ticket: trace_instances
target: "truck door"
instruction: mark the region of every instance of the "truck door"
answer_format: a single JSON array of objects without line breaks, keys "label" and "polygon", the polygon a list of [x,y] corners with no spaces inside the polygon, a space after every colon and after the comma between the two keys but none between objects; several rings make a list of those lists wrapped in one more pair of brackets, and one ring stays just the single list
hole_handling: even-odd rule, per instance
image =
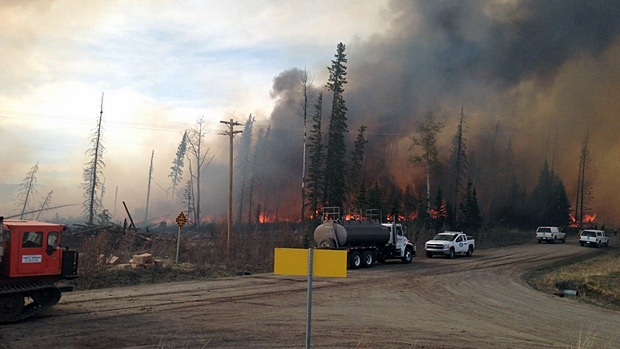
[{"label": "truck door", "polygon": [[17,272],[19,276],[52,275],[56,275],[60,274],[61,263],[60,262],[60,251],[55,247],[58,240],[58,232],[37,231],[30,231],[26,230],[21,235],[21,247],[18,252],[17,263],[18,263]]},{"label": "truck door", "polygon": [[459,235],[455,241],[455,252],[459,253],[462,252],[466,252],[468,248],[467,243],[463,235]]}]

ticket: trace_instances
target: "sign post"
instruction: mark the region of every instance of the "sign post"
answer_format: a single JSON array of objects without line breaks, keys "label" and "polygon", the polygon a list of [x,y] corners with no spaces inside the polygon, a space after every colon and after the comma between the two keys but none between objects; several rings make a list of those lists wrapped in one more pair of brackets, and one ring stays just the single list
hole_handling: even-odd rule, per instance
[{"label": "sign post", "polygon": [[308,280],[307,301],[306,343],[306,348],[309,349],[311,342],[311,318],[312,296],[312,284],[313,276],[334,277],[347,277],[347,251],[343,250],[332,250],[320,249],[316,250],[312,248],[307,249],[280,248],[276,248],[274,255],[274,274],[291,275],[307,275]]},{"label": "sign post", "polygon": [[178,226],[177,243],[176,255],[175,264],[178,264],[179,254],[180,244],[181,230],[187,220],[183,212],[181,212],[175,220]]}]

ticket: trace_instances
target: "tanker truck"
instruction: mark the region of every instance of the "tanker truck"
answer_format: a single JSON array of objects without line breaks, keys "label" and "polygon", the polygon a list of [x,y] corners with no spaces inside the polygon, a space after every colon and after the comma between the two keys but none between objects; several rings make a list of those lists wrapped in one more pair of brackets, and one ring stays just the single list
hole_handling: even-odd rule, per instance
[{"label": "tanker truck", "polygon": [[406,238],[401,224],[385,223],[371,219],[352,219],[342,220],[324,214],[324,221],[314,230],[314,240],[317,248],[326,249],[346,250],[348,254],[348,268],[354,269],[371,267],[376,261],[382,263],[389,259],[399,259],[404,263],[410,263],[416,254],[416,246]]}]

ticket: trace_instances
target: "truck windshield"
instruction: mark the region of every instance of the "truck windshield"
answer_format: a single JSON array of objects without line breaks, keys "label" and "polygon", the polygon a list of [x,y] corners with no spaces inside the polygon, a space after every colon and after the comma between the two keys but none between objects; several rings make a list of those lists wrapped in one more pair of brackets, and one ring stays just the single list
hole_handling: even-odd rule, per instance
[{"label": "truck windshield", "polygon": [[451,241],[458,235],[454,234],[438,234],[432,239],[436,240]]}]

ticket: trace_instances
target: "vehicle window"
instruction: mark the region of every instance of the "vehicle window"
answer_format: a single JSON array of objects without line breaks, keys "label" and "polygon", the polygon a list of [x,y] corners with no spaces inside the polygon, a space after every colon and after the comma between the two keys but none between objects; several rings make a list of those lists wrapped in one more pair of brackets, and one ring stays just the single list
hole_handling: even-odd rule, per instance
[{"label": "vehicle window", "polygon": [[551,232],[551,229],[549,228],[540,228],[539,227],[538,232],[546,233]]},{"label": "vehicle window", "polygon": [[58,240],[59,233],[57,232],[50,232],[48,235],[47,247],[48,246],[50,246],[56,249]]},{"label": "vehicle window", "polygon": [[591,237],[595,237],[596,235],[596,233],[591,231],[586,231],[582,232],[583,237],[584,236]]},{"label": "vehicle window", "polygon": [[22,240],[22,247],[25,248],[29,248],[42,247],[43,233],[44,232],[24,232]]},{"label": "vehicle window", "polygon": [[456,241],[457,242],[462,242],[463,241],[463,237],[461,236],[459,236]]},{"label": "vehicle window", "polygon": [[3,241],[8,241],[6,242],[10,241],[10,231],[7,229],[3,229],[2,234],[3,235],[2,238]]}]

